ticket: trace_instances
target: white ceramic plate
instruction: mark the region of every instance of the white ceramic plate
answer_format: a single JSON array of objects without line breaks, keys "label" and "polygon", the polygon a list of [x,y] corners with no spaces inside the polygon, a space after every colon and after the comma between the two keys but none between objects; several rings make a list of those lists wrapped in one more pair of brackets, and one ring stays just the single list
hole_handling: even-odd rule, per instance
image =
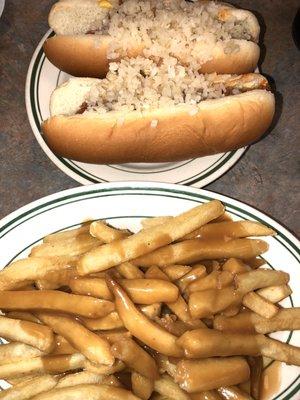
[{"label": "white ceramic plate", "polygon": [[4,9],[5,4],[5,0],[0,0],[0,18],[2,14]]},{"label": "white ceramic plate", "polygon": [[235,151],[194,159],[173,163],[163,163],[149,164],[143,163],[137,164],[103,165],[89,164],[77,162],[69,159],[58,157],[51,151],[43,139],[40,128],[41,122],[49,117],[49,102],[52,91],[59,85],[66,81],[71,76],[61,71],[51,64],[45,56],[42,46],[44,42],[53,32],[49,30],[39,44],[32,58],[27,75],[26,90],[26,105],[28,117],[34,134],[39,144],[47,155],[61,170],[74,179],[83,184],[87,184],[101,182],[139,180],[185,184],[197,187],[202,187],[212,182],[223,174],[234,165],[246,150],[246,147]]},{"label": "white ceramic plate", "polygon": [[[74,227],[84,221],[94,219],[106,219],[113,225],[122,228],[128,227],[132,230],[138,230],[141,218],[152,216],[177,214],[198,204],[213,199],[220,199],[234,220],[241,219],[248,219],[262,222],[278,232],[277,236],[266,239],[271,247],[264,257],[270,268],[284,270],[290,274],[290,285],[294,293],[282,302],[284,307],[300,307],[300,258],[299,243],[296,238],[278,223],[255,209],[235,200],[212,192],[185,187],[180,185],[162,184],[150,182],[125,182],[121,183],[100,184],[88,187],[81,187],[65,191],[43,198],[28,205],[11,214],[0,222],[0,265],[4,267],[15,259],[27,256],[31,247],[40,241],[45,235],[68,228]],[[299,399],[300,383],[300,368],[282,364],[281,369],[282,378],[280,387],[273,396],[271,400],[280,400]],[[275,337],[283,341],[300,346],[300,331],[276,333]],[[2,381],[2,386],[7,387],[6,383]]]}]

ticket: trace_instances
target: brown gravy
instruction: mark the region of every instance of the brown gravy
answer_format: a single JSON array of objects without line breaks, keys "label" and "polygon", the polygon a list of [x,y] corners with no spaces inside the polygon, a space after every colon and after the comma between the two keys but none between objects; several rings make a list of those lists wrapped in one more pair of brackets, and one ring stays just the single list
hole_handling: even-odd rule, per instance
[{"label": "brown gravy", "polygon": [[263,371],[261,379],[261,393],[260,400],[269,400],[273,398],[274,394],[276,394],[279,388],[280,388],[281,378],[281,362],[275,360],[272,364]]}]

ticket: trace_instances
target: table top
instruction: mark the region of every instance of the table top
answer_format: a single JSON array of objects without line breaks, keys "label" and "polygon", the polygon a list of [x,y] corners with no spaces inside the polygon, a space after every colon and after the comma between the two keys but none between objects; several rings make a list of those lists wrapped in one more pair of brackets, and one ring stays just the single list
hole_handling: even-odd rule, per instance
[{"label": "table top", "polygon": [[[271,132],[259,142],[252,146],[232,169],[205,189],[228,195],[255,207],[276,219],[296,234],[300,234],[300,199],[299,156],[300,141],[299,136],[299,86],[297,91],[297,78],[299,84],[300,54],[292,39],[291,31],[293,19],[297,12],[298,0],[266,0],[262,1],[248,0],[233,0],[232,4],[254,11],[261,22],[263,41],[261,70],[271,81],[276,92],[277,106],[275,122]],[[0,21],[0,183],[0,218],[28,203],[41,197],[62,190],[78,186],[78,183],[61,172],[45,155],[33,136],[27,119],[24,96],[26,74],[33,51],[48,28],[47,17],[50,7],[56,1],[44,0],[28,0],[24,2],[17,0],[8,0]]]}]

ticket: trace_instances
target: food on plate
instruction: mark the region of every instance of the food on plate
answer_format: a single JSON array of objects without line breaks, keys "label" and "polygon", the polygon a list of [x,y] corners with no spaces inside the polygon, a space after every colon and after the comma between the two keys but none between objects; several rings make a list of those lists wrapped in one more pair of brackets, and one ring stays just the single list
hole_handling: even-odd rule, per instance
[{"label": "food on plate", "polygon": [[[42,244],[35,245],[27,258],[15,261],[0,272],[0,335],[10,342],[0,345],[0,378],[8,381],[12,386],[0,393],[0,399],[13,400],[100,399],[115,400],[219,400],[223,399],[262,400],[261,389],[263,378],[263,358],[300,366],[300,348],[267,336],[271,332],[300,329],[300,308],[284,308],[277,303],[291,295],[288,273],[261,267],[261,255],[269,249],[266,242],[253,236],[273,236],[276,232],[260,223],[248,221],[224,221],[225,209],[220,201],[211,201],[172,217],[154,219],[136,233],[108,225],[105,221],[89,222],[78,228],[51,234],[45,237]],[[77,253],[75,242],[92,243],[96,236],[96,242]],[[72,274],[64,274],[71,266]],[[42,288],[49,286],[56,286],[51,290]]]},{"label": "food on plate", "polygon": [[174,0],[142,0],[109,0],[105,1],[93,0],[61,0],[52,7],[49,16],[49,24],[56,34],[48,39],[44,45],[44,51],[51,62],[60,69],[74,76],[95,77],[103,77],[107,73],[109,62],[129,57],[145,56],[159,61],[163,55],[171,55],[181,62],[203,72],[234,73],[243,73],[252,72],[257,65],[260,53],[258,42],[260,30],[258,22],[254,14],[246,10],[237,9],[230,5],[223,3]]},{"label": "food on plate", "polygon": [[43,122],[42,129],[45,140],[53,152],[61,156],[88,163],[165,162],[176,161],[228,151],[242,147],[259,139],[270,126],[274,113],[274,96],[268,88],[268,80],[259,74],[233,75],[201,74],[179,64],[174,57],[165,58],[159,66],[152,60],[139,57],[134,59],[126,59],[118,63],[111,63],[107,77],[102,80],[94,78],[72,78],[53,91],[50,103],[50,118]]}]

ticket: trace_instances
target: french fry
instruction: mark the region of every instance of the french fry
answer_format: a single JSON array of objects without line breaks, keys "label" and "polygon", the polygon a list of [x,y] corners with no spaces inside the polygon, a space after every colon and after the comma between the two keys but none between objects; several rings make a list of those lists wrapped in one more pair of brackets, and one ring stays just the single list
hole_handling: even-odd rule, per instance
[{"label": "french fry", "polygon": [[49,328],[43,325],[27,321],[12,319],[2,316],[0,316],[0,336],[8,340],[17,341],[35,347],[43,352],[50,352],[54,345],[54,336],[53,331]]},{"label": "french fry", "polygon": [[116,360],[114,364],[110,366],[106,365],[96,364],[93,363],[88,360],[85,360],[84,365],[84,367],[87,371],[92,372],[96,374],[102,375],[106,375],[107,376],[121,371],[125,369],[125,365],[122,361],[118,360]]},{"label": "french fry", "polygon": [[176,345],[176,337],[171,334],[152,321],[151,321],[139,310],[135,306],[127,294],[117,282],[109,276],[107,276],[107,282],[115,297],[115,303],[116,309],[126,328],[130,331],[132,335],[140,340],[153,349],[164,354],[179,357],[183,354],[182,350]]},{"label": "french fry", "polygon": [[172,334],[178,337],[180,336],[187,331],[191,329],[191,326],[183,322],[184,321],[177,320],[177,317],[173,314],[168,314],[160,318],[156,318],[155,321],[156,322],[166,330]]},{"label": "french fry", "polygon": [[192,267],[188,266],[180,265],[169,265],[164,268],[164,272],[168,277],[171,281],[176,281],[179,279],[180,279],[187,274],[192,271]]},{"label": "french fry", "polygon": [[77,351],[65,338],[60,335],[55,335],[55,339],[54,337],[55,342],[55,346],[51,353],[52,355],[67,354],[73,354],[77,352]]},{"label": "french fry", "polygon": [[263,360],[261,356],[257,357],[247,357],[247,360],[250,367],[250,393],[252,397],[256,400],[260,400],[261,383],[261,379],[263,368]]},{"label": "french fry", "polygon": [[190,400],[189,395],[183,391],[173,379],[167,375],[162,375],[159,379],[155,381],[154,386],[154,390],[160,394],[167,397],[167,398],[179,400]]},{"label": "french fry", "polygon": [[256,270],[241,274],[236,276],[235,282],[237,289],[245,294],[252,291],[263,288],[276,285],[283,285],[288,283],[289,279],[289,274],[281,271],[277,271],[265,269]]},{"label": "french fry", "polygon": [[155,319],[155,317],[159,316],[161,311],[161,304],[159,303],[154,303],[150,305],[148,305],[140,306],[140,310],[150,319]]},{"label": "french fry", "polygon": [[138,267],[131,263],[127,262],[126,262],[115,267],[118,272],[119,272],[121,276],[127,279],[142,279],[144,276],[144,274]]},{"label": "french fry", "polygon": [[90,318],[95,318],[104,316],[110,313],[114,309],[114,305],[111,302],[86,296],[75,295],[53,290],[45,290],[41,291],[0,291],[0,309],[9,311],[12,310],[37,310],[54,311],[72,314]]},{"label": "french fry", "polygon": [[161,217],[156,217],[146,218],[141,221],[142,228],[144,229],[151,228],[155,226],[161,225],[171,221],[174,217],[170,216],[159,216]]},{"label": "french fry", "polygon": [[143,267],[148,267],[155,265],[162,267],[173,264],[192,264],[204,260],[211,260],[234,257],[235,258],[245,259],[262,254],[268,250],[268,244],[262,240],[248,239],[238,239],[227,242],[220,240],[209,240],[192,239],[168,245],[150,253],[142,256],[132,261],[136,265]]},{"label": "french fry", "polygon": [[122,388],[116,387],[108,385],[83,384],[70,387],[54,389],[44,394],[39,395],[34,397],[32,400],[80,400],[84,399],[93,400],[103,400],[101,399],[110,400],[140,400],[130,392]]},{"label": "french fry", "polygon": [[200,278],[189,284],[187,291],[190,293],[210,289],[221,289],[228,286],[233,282],[234,276],[231,272],[227,271],[213,271],[208,275]]},{"label": "french fry", "polygon": [[225,221],[221,222],[217,222],[208,224],[201,227],[195,231],[185,236],[184,239],[200,238],[204,240],[209,239],[214,239],[219,238],[223,240],[227,240],[250,237],[263,236],[272,236],[276,234],[276,232],[270,228],[258,222],[252,221]]},{"label": "french fry", "polygon": [[227,271],[232,273],[233,274],[238,274],[250,271],[251,269],[250,267],[241,260],[234,258],[230,258],[223,264],[222,269],[223,271]]},{"label": "french fry", "polygon": [[67,240],[76,238],[82,234],[84,234],[89,233],[90,225],[89,223],[86,223],[81,226],[77,228],[68,230],[61,231],[45,236],[43,240],[44,243],[50,243],[54,242]]},{"label": "french fry", "polygon": [[102,383],[105,377],[101,375],[97,374],[87,371],[83,371],[72,374],[69,374],[61,378],[56,386],[56,388],[68,387],[77,385],[86,384],[98,384]]},{"label": "french fry", "polygon": [[25,359],[30,358],[36,357],[37,356],[41,356],[43,353],[38,349],[23,343],[15,342],[10,342],[12,343],[2,344],[0,347],[0,365],[11,363]]},{"label": "french fry", "polygon": [[0,271],[0,290],[10,290],[17,289],[27,283],[33,282],[39,279],[43,279],[49,272],[55,271],[59,271],[67,266],[72,262],[72,258],[68,257],[52,257],[54,258],[31,257],[26,259],[18,260],[14,262],[4,269]]},{"label": "french fry", "polygon": [[117,329],[115,330],[110,330],[102,332],[103,331],[97,331],[96,334],[101,337],[106,339],[110,344],[114,344],[114,343],[124,339],[128,339],[132,337],[131,336],[130,332],[125,329]]},{"label": "french fry", "polygon": [[300,366],[300,348],[269,338],[261,334],[259,338],[261,355],[279,361],[294,365]]},{"label": "french fry", "polygon": [[300,330],[300,308],[290,308],[288,309],[280,309],[278,313],[271,319],[264,318],[252,312],[244,312],[233,317],[216,316],[214,320],[214,328],[222,331],[231,332],[241,332],[250,333],[255,332],[265,334],[278,331],[293,330]]},{"label": "french fry", "polygon": [[246,259],[244,260],[246,264],[247,265],[253,270],[254,270],[264,265],[266,265],[266,261],[262,258],[258,257],[257,257]]},{"label": "french fry", "polygon": [[205,266],[201,265],[192,268],[192,270],[182,277],[177,281],[177,284],[181,292],[184,292],[189,285],[193,282],[200,278],[202,278],[206,276],[207,275]]},{"label": "french fry", "polygon": [[224,333],[216,330],[208,329],[198,329],[186,332],[177,340],[177,344],[184,349],[185,356],[188,358],[206,358],[220,356],[249,355],[256,356],[260,354],[260,340],[262,335],[250,335],[231,333]]},{"label": "french fry", "polygon": [[2,379],[15,378],[33,374],[57,374],[68,371],[74,370],[79,368],[83,368],[85,359],[83,355],[77,353],[72,355],[63,355],[34,357],[34,358],[23,360],[16,362],[7,364],[0,366],[0,378]]},{"label": "french fry", "polygon": [[237,400],[235,399],[244,400],[253,400],[253,398],[248,394],[236,386],[223,386],[218,389],[218,392],[224,400]]},{"label": "french fry", "polygon": [[93,331],[98,330],[107,330],[116,329],[124,327],[123,321],[120,318],[117,312],[115,311],[114,311],[109,314],[101,318],[96,319],[88,318],[80,318],[85,327]]},{"label": "french fry", "polygon": [[42,375],[44,376],[34,378],[18,384],[6,390],[0,392],[0,399],[5,400],[24,400],[29,399],[36,395],[50,390],[56,386],[58,380],[54,376],[48,375]]},{"label": "french fry", "polygon": [[272,318],[278,313],[279,309],[278,307],[269,301],[265,299],[256,293],[255,292],[251,292],[246,294],[243,298],[243,305],[256,313],[261,316],[265,318]]},{"label": "french fry", "polygon": [[129,338],[125,338],[113,344],[111,348],[112,353],[114,357],[123,361],[131,370],[135,371],[153,381],[159,377],[158,370],[157,366],[154,359],[133,340]]},{"label": "french fry", "polygon": [[64,337],[69,343],[89,360],[92,362],[108,365],[112,365],[114,362],[114,358],[110,350],[110,346],[107,340],[90,331],[73,318],[54,314],[38,313],[38,317],[46,324],[52,328],[56,333]]},{"label": "french fry", "polygon": [[292,294],[292,292],[291,288],[287,285],[277,285],[275,286],[271,286],[258,290],[256,293],[265,299],[273,303],[277,303],[281,301],[287,297]]},{"label": "french fry", "polygon": [[33,314],[26,311],[11,311],[5,314],[9,318],[18,319],[37,323],[41,323],[41,321],[34,315]]},{"label": "french fry", "polygon": [[48,243],[43,243],[32,248],[30,255],[32,257],[46,257],[69,256],[78,256],[90,250],[96,246],[98,246],[102,243],[97,239],[88,234],[82,234],[82,235],[69,239],[62,241],[56,241]]},{"label": "french fry", "polygon": [[232,386],[246,381],[249,379],[250,373],[249,367],[245,359],[241,357],[227,357],[225,358],[211,358],[200,360],[183,360],[178,363],[175,380],[178,382],[180,387],[189,393],[205,391],[219,388],[221,386]]},{"label": "french fry", "polygon": [[108,243],[125,238],[131,235],[131,234],[132,233],[127,230],[123,230],[114,228],[110,226],[104,222],[100,220],[99,221],[95,221],[90,224],[90,234],[94,237],[98,239],[103,243]]},{"label": "french fry", "polygon": [[151,380],[140,374],[134,371],[131,374],[131,381],[132,389],[133,393],[141,399],[144,400],[148,400],[150,397],[152,393],[154,388],[154,384]]},{"label": "french fry", "polygon": [[[120,280],[121,285],[125,288],[134,303],[143,304],[152,304],[158,302],[162,302],[175,301],[178,297],[178,288],[172,282],[165,282],[159,279],[127,279],[125,280]],[[99,298],[108,299],[112,300],[112,296],[104,279],[102,278],[78,278],[80,279],[75,279],[70,282],[70,286],[73,292],[80,294],[93,296]]]},{"label": "french fry", "polygon": [[221,400],[221,398],[217,391],[215,390],[210,390],[212,391],[207,391],[196,393],[190,393],[190,399],[193,400]]},{"label": "french fry", "polygon": [[157,360],[160,374],[162,374],[166,373],[174,379],[174,378],[176,374],[176,364],[172,363],[169,358],[169,357],[159,354],[157,356]]},{"label": "french fry", "polygon": [[77,268],[80,275],[85,275],[94,272],[105,270],[109,268],[134,259],[151,252],[172,242],[187,234],[215,218],[224,213],[224,206],[218,201],[215,200],[208,203],[204,204],[177,216],[162,226],[155,226],[149,229],[143,230],[124,239],[120,240],[101,246],[87,253],[79,260]]},{"label": "french fry", "polygon": [[77,271],[74,265],[72,266],[67,266],[63,269],[54,271],[50,271],[41,279],[36,280],[35,283],[36,287],[40,290],[49,290],[56,289],[60,288],[64,286],[68,286],[70,281],[76,276],[77,272]]}]

